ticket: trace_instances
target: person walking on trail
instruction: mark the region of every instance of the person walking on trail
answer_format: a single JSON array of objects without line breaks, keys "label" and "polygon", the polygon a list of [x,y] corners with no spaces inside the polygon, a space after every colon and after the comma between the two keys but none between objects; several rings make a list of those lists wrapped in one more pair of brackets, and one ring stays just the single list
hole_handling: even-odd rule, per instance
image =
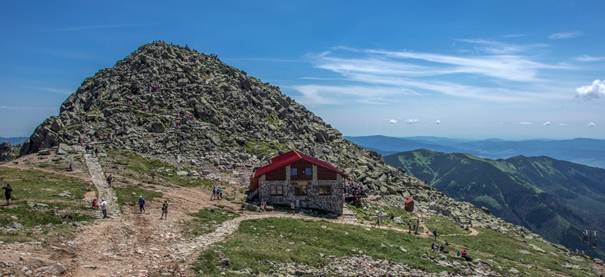
[{"label": "person walking on trail", "polygon": [[224,199],[223,198],[223,188],[219,187],[217,188],[218,198],[220,200]]},{"label": "person walking on trail", "polygon": [[107,209],[107,201],[105,199],[101,199],[101,203],[100,205],[102,213],[104,219],[107,218],[108,218]]},{"label": "person walking on trail", "polygon": [[215,200],[217,193],[217,187],[215,186],[213,186],[211,200]]},{"label": "person walking on trail", "polygon": [[139,208],[141,214],[145,212],[145,200],[142,195],[140,195],[138,200],[138,204]]},{"label": "person walking on trail", "polygon": [[166,199],[163,204],[161,209],[162,211],[161,218],[159,219],[167,219],[168,207],[168,202]]},{"label": "person walking on trail", "polygon": [[113,178],[111,174],[107,176],[106,179],[108,186],[111,187]]},{"label": "person walking on trail", "polygon": [[3,187],[6,204],[6,206],[8,206],[10,205],[10,201],[12,198],[12,192],[13,190],[10,184],[7,183],[4,187]]},{"label": "person walking on trail", "polygon": [[437,240],[438,235],[437,230],[433,230],[432,233],[434,240],[434,241],[438,241]]}]

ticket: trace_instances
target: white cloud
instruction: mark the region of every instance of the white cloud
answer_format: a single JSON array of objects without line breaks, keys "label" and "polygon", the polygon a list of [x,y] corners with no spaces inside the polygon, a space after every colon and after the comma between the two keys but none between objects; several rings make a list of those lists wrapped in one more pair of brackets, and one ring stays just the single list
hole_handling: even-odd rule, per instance
[{"label": "white cloud", "polygon": [[343,96],[352,96],[355,102],[369,104],[382,104],[391,103],[393,96],[400,95],[405,95],[416,94],[413,91],[403,88],[379,86],[343,86],[321,85],[298,85],[296,86],[292,86],[292,88],[302,94],[301,102],[308,104],[339,104],[343,102]]},{"label": "white cloud", "polygon": [[[362,49],[343,47],[335,47],[330,50],[311,57],[314,67],[330,71],[341,76],[331,77],[332,81],[347,82],[352,84],[334,85],[313,84],[295,87],[304,97],[301,101],[319,104],[333,104],[344,99],[336,97],[345,95],[350,96],[363,103],[389,103],[396,98],[390,97],[401,93],[412,95],[430,95],[435,93],[449,96],[496,102],[519,102],[570,99],[567,90],[560,86],[548,87],[552,82],[542,79],[542,71],[576,69],[568,65],[546,63],[536,60],[537,55],[529,55],[528,50],[547,45],[521,45],[481,39],[464,39],[459,41],[478,46],[484,54],[447,54],[407,51],[393,51],[378,49]],[[474,82],[470,79],[483,81]]]},{"label": "white cloud", "polygon": [[589,122],[588,125],[590,127],[596,127],[597,126],[596,123],[592,122]]},{"label": "white cloud", "polygon": [[549,39],[558,40],[565,39],[569,39],[577,37],[581,35],[582,35],[582,33],[578,31],[570,31],[568,32],[562,32],[554,33],[548,36]]},{"label": "white cloud", "polygon": [[576,97],[582,98],[590,100],[593,99],[597,99],[605,96],[605,80],[598,80],[598,79],[593,81],[592,85],[583,86],[576,88]]},{"label": "white cloud", "polygon": [[413,119],[407,119],[406,122],[407,124],[411,125],[415,124],[419,122],[419,119],[415,119],[415,118]]},{"label": "white cloud", "polygon": [[390,119],[389,122],[391,124],[396,124],[399,122],[395,119]]},{"label": "white cloud", "polygon": [[441,124],[441,120],[437,119],[439,120],[435,120],[435,124],[437,124],[437,125]]},{"label": "white cloud", "polygon": [[527,121],[522,121],[518,123],[521,125],[527,125],[525,126],[530,125],[531,125],[534,123]]},{"label": "white cloud", "polygon": [[582,55],[574,58],[576,61],[583,62],[594,62],[605,61],[605,56],[596,56],[586,55]]},{"label": "white cloud", "polygon": [[543,126],[547,126],[547,127],[552,125],[553,124],[549,121],[547,121],[543,123]]},{"label": "white cloud", "polygon": [[560,124],[558,125],[563,127],[569,125],[566,123],[558,123]]}]

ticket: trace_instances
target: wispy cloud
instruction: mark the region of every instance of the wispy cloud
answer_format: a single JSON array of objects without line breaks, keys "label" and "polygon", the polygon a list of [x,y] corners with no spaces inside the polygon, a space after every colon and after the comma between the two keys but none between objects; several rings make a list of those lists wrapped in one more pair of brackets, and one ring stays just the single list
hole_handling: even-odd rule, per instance
[{"label": "wispy cloud", "polygon": [[521,125],[526,125],[524,126],[533,125],[533,123],[528,121],[522,121],[518,123]]},{"label": "wispy cloud", "polygon": [[577,70],[574,66],[559,63],[545,62],[539,59],[540,55],[532,54],[534,50],[550,46],[543,44],[516,44],[485,39],[475,38],[471,39],[457,39],[467,47],[474,47],[475,51],[458,54],[450,54],[401,50],[368,49],[339,46],[316,55],[308,55],[314,67],[336,73],[337,77],[321,78],[303,78],[308,81],[329,81],[329,85],[310,84],[302,86],[295,86],[294,89],[303,95],[303,101],[318,104],[334,104],[342,100],[338,96],[351,96],[359,102],[379,104],[391,102],[395,95],[402,93],[418,95],[430,95],[437,94],[455,97],[496,102],[518,102],[569,99],[568,89],[563,89],[547,77],[554,72],[566,70]]},{"label": "wispy cloud", "polygon": [[409,89],[403,88],[379,86],[358,86],[348,85],[344,86],[326,85],[298,85],[290,87],[304,96],[300,100],[304,103],[313,105],[314,104],[338,104],[343,103],[342,98],[344,96],[348,96],[353,98],[355,102],[369,104],[384,104],[393,102],[393,97],[396,96],[416,94],[415,92]]},{"label": "wispy cloud", "polygon": [[68,26],[62,27],[48,30],[48,31],[53,32],[70,32],[87,31],[94,30],[111,29],[115,29],[132,28],[149,26],[150,25],[140,24],[99,24],[95,25],[88,25]]},{"label": "wispy cloud", "polygon": [[463,42],[475,45],[475,49],[485,53],[494,54],[516,54],[525,52],[532,49],[549,47],[547,44],[518,44],[508,43],[499,41],[484,39],[479,39],[476,38],[472,39],[457,39],[457,41]]},{"label": "wispy cloud", "polygon": [[596,56],[586,55],[582,55],[574,58],[576,61],[583,62],[594,62],[605,61],[605,56]]},{"label": "wispy cloud", "polygon": [[547,37],[550,39],[555,40],[569,39],[577,37],[582,35],[582,33],[578,31],[569,31],[567,32],[560,32],[551,34]]}]

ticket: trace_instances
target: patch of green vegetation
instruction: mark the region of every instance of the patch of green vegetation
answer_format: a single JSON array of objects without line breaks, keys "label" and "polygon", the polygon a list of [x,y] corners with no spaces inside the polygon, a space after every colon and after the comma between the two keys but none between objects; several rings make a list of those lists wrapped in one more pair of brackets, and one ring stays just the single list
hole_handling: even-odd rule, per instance
[{"label": "patch of green vegetation", "polygon": [[[348,208],[354,212],[355,212],[357,219],[363,221],[371,223],[376,223],[378,217],[381,216],[381,225],[393,226],[405,229],[408,229],[408,223],[415,224],[416,220],[416,216],[412,213],[408,212],[403,209],[395,207],[387,206],[382,206],[367,204],[365,206],[359,207],[352,205],[348,205]],[[419,227],[419,233],[424,231],[422,227]]]},{"label": "patch of green vegetation", "polygon": [[[479,233],[477,236],[453,236],[447,238],[448,242],[454,245],[467,247],[474,258],[480,258],[488,263],[505,275],[508,271],[512,267],[530,276],[546,276],[553,275],[551,271],[560,272],[573,276],[590,276],[592,271],[588,260],[576,261],[571,261],[567,255],[562,251],[549,244],[537,239],[523,239],[505,235],[495,231],[487,229],[478,229]],[[562,266],[568,262],[579,266],[579,269],[570,269]],[[530,245],[534,244],[537,248]]]},{"label": "patch of green vegetation", "polygon": [[244,148],[247,153],[263,157],[268,157],[276,155],[279,151],[286,151],[288,150],[287,146],[278,142],[273,141],[248,140],[245,145]]},{"label": "patch of green vegetation", "polygon": [[482,195],[475,197],[471,202],[478,204],[478,207],[482,205],[488,208],[493,211],[499,210],[503,208],[502,207],[498,202],[497,200],[487,195]]},{"label": "patch of green vegetation", "polygon": [[194,237],[213,232],[219,226],[224,222],[231,219],[235,218],[239,216],[238,214],[228,210],[216,208],[205,208],[200,210],[196,213],[192,215],[195,218],[185,223],[183,227],[183,232],[190,237]]},{"label": "patch of green vegetation", "polygon": [[195,267],[196,272],[201,276],[216,275],[220,274],[221,269],[218,262],[221,255],[228,257],[230,261],[230,269],[237,270],[247,269],[251,270],[253,275],[265,274],[271,267],[264,261],[272,261],[284,263],[292,262],[319,267],[325,265],[326,261],[323,257],[331,255],[338,256],[347,256],[363,254],[379,259],[383,259],[404,264],[430,272],[439,272],[445,269],[432,261],[423,257],[431,247],[431,240],[393,231],[318,221],[309,221],[281,218],[273,219],[252,220],[242,222],[239,229],[227,240],[215,246],[201,254]]},{"label": "patch of green vegetation", "polygon": [[163,194],[160,192],[149,190],[141,187],[135,186],[127,186],[125,187],[115,187],[114,190],[118,199],[118,203],[121,205],[136,205],[137,202],[140,195],[142,195],[146,201],[152,201],[156,198],[161,198]]},{"label": "patch of green vegetation", "polygon": [[269,125],[270,125],[278,129],[282,128],[284,126],[284,122],[280,119],[276,113],[271,113],[266,119]]},{"label": "patch of green vegetation", "polygon": [[[191,187],[196,187],[211,188],[215,183],[211,180],[190,176],[183,176],[177,175],[177,168],[170,164],[159,160],[144,157],[132,151],[118,150],[111,149],[107,151],[108,157],[107,163],[110,163],[103,168],[107,168],[107,172],[121,175],[150,183],[163,184],[168,183],[180,186]],[[116,164],[118,168],[114,168]]]},{"label": "patch of green vegetation", "polygon": [[10,206],[0,206],[0,227],[19,227],[6,232],[0,233],[0,241],[23,241],[43,239],[49,234],[54,233],[61,234],[70,231],[71,223],[88,221],[93,219],[94,211],[88,208],[83,201],[84,193],[93,189],[89,183],[70,177],[32,170],[23,170],[0,167],[0,178],[11,185],[13,189],[13,199]]},{"label": "patch of green vegetation", "polygon": [[[436,230],[440,236],[463,235],[470,233],[459,226],[447,218],[442,216],[434,216],[425,220],[425,224],[430,231]],[[446,240],[448,239],[443,238]]]}]

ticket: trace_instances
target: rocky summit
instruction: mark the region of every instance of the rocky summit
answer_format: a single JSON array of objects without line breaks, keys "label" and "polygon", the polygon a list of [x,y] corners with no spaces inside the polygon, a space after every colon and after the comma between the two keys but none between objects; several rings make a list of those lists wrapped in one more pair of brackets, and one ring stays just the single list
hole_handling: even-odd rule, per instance
[{"label": "rocky summit", "polygon": [[363,184],[372,192],[392,201],[401,201],[401,196],[412,195],[421,200],[420,207],[460,219],[491,224],[497,219],[483,213],[468,203],[457,202],[397,169],[385,164],[378,154],[364,149],[344,139],[340,132],[280,91],[278,87],[268,84],[220,61],[216,56],[203,54],[193,50],[161,41],[157,41],[141,47],[111,68],[101,70],[87,80],[62,104],[59,116],[47,118],[22,146],[22,154],[32,153],[61,144],[72,145],[84,143],[95,143],[119,149],[126,149],[168,161],[185,160],[204,168],[211,167],[226,171],[235,168],[246,168],[250,171],[281,150],[296,149],[331,162],[344,169],[352,180]]}]

